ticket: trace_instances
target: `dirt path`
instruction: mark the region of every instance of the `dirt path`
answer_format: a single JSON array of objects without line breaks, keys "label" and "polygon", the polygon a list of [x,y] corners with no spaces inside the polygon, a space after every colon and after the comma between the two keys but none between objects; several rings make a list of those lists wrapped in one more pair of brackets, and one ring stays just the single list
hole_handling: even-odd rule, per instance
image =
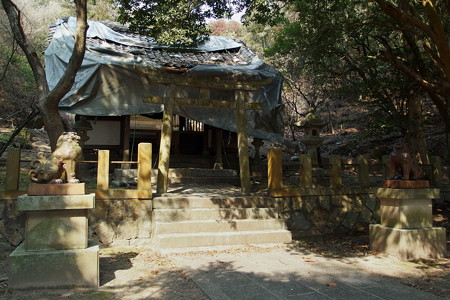
[{"label": "dirt path", "polygon": [[149,249],[106,248],[100,251],[100,273],[101,287],[97,289],[89,288],[63,289],[48,289],[13,291],[7,289],[7,256],[11,251],[2,251],[0,262],[0,299],[16,300],[23,299],[123,299],[129,300],[146,299],[180,300],[189,299],[210,299],[191,280],[166,257]]},{"label": "dirt path", "polygon": [[281,245],[268,247],[249,245],[218,250],[177,254],[175,253],[164,255],[147,248],[106,248],[101,250],[100,257],[101,287],[97,289],[88,288],[66,289],[51,289],[16,291],[9,291],[7,285],[7,257],[13,248],[1,249],[0,254],[0,299],[57,299],[61,298],[74,299],[128,299],[132,300],[143,299],[209,299],[207,295],[187,277],[183,270],[179,269],[170,258],[178,255],[187,259],[199,255],[209,255],[214,256],[219,250],[228,254],[267,252],[280,247],[302,252],[305,256],[301,258],[317,255],[330,259],[334,259],[356,267],[367,272],[389,277],[402,283],[434,294],[438,296],[450,299],[450,259],[429,260],[402,262],[393,258],[370,252],[368,248],[368,236],[321,237],[302,240],[286,246]]}]

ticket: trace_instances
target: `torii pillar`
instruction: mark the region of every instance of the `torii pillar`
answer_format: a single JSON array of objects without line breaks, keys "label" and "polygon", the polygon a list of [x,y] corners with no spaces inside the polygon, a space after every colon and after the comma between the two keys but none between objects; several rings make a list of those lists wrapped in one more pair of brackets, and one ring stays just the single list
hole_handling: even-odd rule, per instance
[{"label": "torii pillar", "polygon": [[245,92],[241,90],[235,90],[236,111],[237,129],[238,145],[239,163],[240,169],[241,191],[243,195],[247,195],[251,192],[250,169],[249,164],[248,141],[248,134],[247,121],[245,113],[246,112],[245,103]]},{"label": "torii pillar", "polygon": [[[163,101],[164,105],[163,122],[161,132],[159,159],[158,168],[157,193],[160,194],[166,193],[168,189],[168,181],[171,143],[173,123],[173,113],[175,105],[179,105],[203,107],[215,107],[214,101],[200,99],[200,102],[195,99],[182,99],[176,95],[176,87],[172,85]],[[235,103],[220,103],[222,108],[235,109],[236,113],[238,140],[238,146],[241,186],[241,191],[243,195],[248,195],[251,190],[250,172],[248,152],[248,131],[246,115],[245,113],[248,108],[245,101],[245,96],[246,92],[243,90],[235,90]],[[159,103],[149,97],[146,101],[155,103]]]}]

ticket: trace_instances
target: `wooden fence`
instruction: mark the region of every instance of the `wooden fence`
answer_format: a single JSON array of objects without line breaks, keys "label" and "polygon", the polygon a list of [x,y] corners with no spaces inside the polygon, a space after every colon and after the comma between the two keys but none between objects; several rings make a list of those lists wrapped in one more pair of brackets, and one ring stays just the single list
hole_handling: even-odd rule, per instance
[{"label": "wooden fence", "polygon": [[[328,165],[320,165],[320,167],[328,167],[329,188],[339,188],[343,187],[343,170],[349,166],[355,169],[357,174],[357,180],[358,186],[363,188],[370,187],[369,172],[370,168],[375,166],[369,163],[369,159],[363,155],[359,155],[356,159],[356,163],[346,164],[342,162],[344,161],[339,155],[330,155]],[[269,150],[268,157],[268,188],[272,191],[282,189],[285,187],[283,183],[283,174],[282,151],[280,148],[274,148]],[[299,188],[314,188],[313,181],[314,167],[312,163],[312,159],[310,155],[300,155],[298,166],[298,171],[300,178],[300,183]],[[429,170],[425,172],[428,176],[432,186],[441,186],[442,169],[440,157],[431,157],[431,164],[423,167]],[[383,157],[381,162],[376,163],[377,167],[381,167],[383,178],[387,178],[387,164],[389,159],[389,155]]]},{"label": "wooden fence", "polygon": [[[82,161],[79,163],[97,163],[97,177],[96,188],[87,191],[96,195],[96,199],[152,199],[151,179],[152,169],[152,143],[140,143],[138,146],[138,161],[110,161],[109,156],[109,150],[99,150],[98,155],[98,161]],[[0,199],[9,200],[15,199],[18,195],[26,194],[27,190],[19,190],[20,170],[20,164],[27,161],[21,159],[21,153],[20,149],[10,149],[7,154],[6,169],[6,174],[4,191],[0,191]],[[120,164],[137,164],[138,172],[137,189],[109,189],[109,171],[110,165],[115,163]]]}]

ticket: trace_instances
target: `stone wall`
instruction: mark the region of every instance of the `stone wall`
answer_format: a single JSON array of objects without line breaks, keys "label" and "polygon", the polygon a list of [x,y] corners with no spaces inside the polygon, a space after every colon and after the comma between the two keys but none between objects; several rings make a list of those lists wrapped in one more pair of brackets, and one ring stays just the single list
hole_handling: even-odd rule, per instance
[{"label": "stone wall", "polygon": [[[374,196],[374,192],[376,188],[368,188],[348,187],[339,189],[327,188],[314,188],[308,189],[304,188],[288,189],[284,191],[285,196],[281,196],[282,192],[278,192],[274,196],[279,204],[283,216],[287,221],[288,229],[292,231],[294,237],[299,237],[314,236],[328,234],[346,234],[361,231],[367,231],[370,224],[376,224],[380,223],[379,204],[379,199]],[[450,186],[441,186],[440,199],[434,199],[434,203],[450,205]]]},{"label": "stone wall", "polygon": [[100,200],[96,199],[96,208],[90,211],[89,216],[90,238],[98,241],[103,245],[110,245],[114,242],[121,241],[132,241],[136,239],[145,240],[151,238],[152,222],[152,200],[125,199],[115,200]]},{"label": "stone wall", "polygon": [[[280,205],[282,216],[286,218],[288,227],[295,237],[299,237],[329,234],[340,234],[366,230],[369,224],[379,224],[379,201],[373,194],[374,188],[343,188],[339,189],[327,188],[321,188],[301,189],[291,189],[289,196],[275,196],[276,200]],[[89,215],[90,239],[99,241],[103,245],[119,244],[150,242],[152,227],[152,200],[125,199],[111,200],[104,200],[96,199],[96,208],[90,211]],[[18,246],[24,238],[23,228],[24,224],[24,217],[22,213],[15,211],[15,200],[0,200],[0,245]],[[435,199],[435,203],[450,203],[450,186],[442,186],[440,199]]]},{"label": "stone wall", "polygon": [[24,237],[24,224],[25,220],[23,214],[16,211],[15,206],[15,200],[0,200],[0,245],[17,246],[23,241]]},{"label": "stone wall", "polygon": [[343,188],[339,189],[327,188],[314,188],[312,189],[295,189],[291,196],[277,197],[279,202],[283,217],[287,219],[288,229],[292,231],[294,237],[300,237],[330,234],[336,234],[351,233],[355,231],[363,231],[368,229],[369,224],[374,223],[379,223],[379,200],[373,195],[373,189],[367,188]]},{"label": "stone wall", "polygon": [[[96,208],[89,211],[89,239],[99,241],[101,245],[105,246],[118,243],[124,244],[131,243],[135,240],[143,241],[147,241],[151,238],[152,200],[125,199],[117,200],[100,200],[96,199]],[[24,240],[24,214],[15,210],[15,201],[10,201],[0,200],[0,244],[8,245],[16,247]]]}]

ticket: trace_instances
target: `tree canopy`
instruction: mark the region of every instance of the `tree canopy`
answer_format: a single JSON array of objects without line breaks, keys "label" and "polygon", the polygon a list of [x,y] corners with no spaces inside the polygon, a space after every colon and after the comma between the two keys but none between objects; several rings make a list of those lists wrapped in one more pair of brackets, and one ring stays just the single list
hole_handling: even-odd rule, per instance
[{"label": "tree canopy", "polygon": [[206,37],[210,32],[207,26],[207,21],[212,19],[229,18],[234,14],[244,11],[255,12],[253,18],[267,22],[274,23],[280,15],[280,7],[277,1],[255,0],[162,0],[157,1],[143,0],[116,0],[119,4],[119,22],[130,24],[130,29],[141,33],[150,35],[163,44],[172,45],[188,45],[197,43]]},{"label": "tree canopy", "polygon": [[[421,108],[416,98],[431,100],[447,131],[450,132],[449,104],[450,100],[450,50],[448,33],[450,29],[450,2],[435,0],[351,0],[296,0],[292,1],[250,0],[161,0],[157,1],[141,0],[90,0],[90,10],[83,6],[84,16],[97,19],[108,17],[108,11],[118,10],[118,20],[129,25],[131,30],[150,35],[162,43],[177,46],[198,43],[212,31],[231,30],[228,34],[236,34],[237,28],[226,28],[219,22],[210,27],[206,26],[210,19],[228,17],[235,13],[245,11],[244,20],[248,26],[246,30],[253,37],[246,39],[265,50],[265,55],[270,55],[278,68],[284,72],[289,86],[312,107],[317,107],[331,101],[352,100],[351,105],[359,105],[375,115],[367,120],[374,123],[374,127],[385,126],[380,121],[379,115],[386,116],[394,126],[410,131],[412,103]],[[17,43],[22,49],[28,60],[33,71],[40,100],[38,106],[43,113],[50,111],[55,114],[58,104],[71,80],[62,79],[61,86],[65,86],[59,92],[47,90],[42,64],[39,60],[39,47],[30,42],[30,35],[24,31],[21,10],[10,0],[1,0]],[[79,30],[76,57],[81,58],[85,40]],[[68,74],[76,74],[76,63]],[[51,128],[58,133],[62,127],[58,125]],[[77,7],[82,3],[87,1],[75,1]],[[52,1],[41,1],[44,6]]]}]

